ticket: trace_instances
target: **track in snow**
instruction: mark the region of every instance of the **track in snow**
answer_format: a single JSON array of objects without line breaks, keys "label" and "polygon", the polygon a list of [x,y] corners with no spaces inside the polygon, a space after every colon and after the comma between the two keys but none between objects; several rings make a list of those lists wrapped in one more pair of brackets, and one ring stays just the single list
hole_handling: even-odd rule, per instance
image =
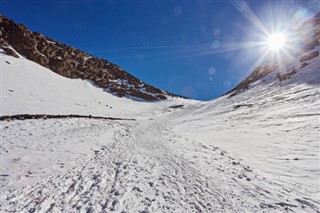
[{"label": "track in snow", "polygon": [[[153,120],[130,121],[131,123],[120,121],[115,124],[106,124],[102,121],[93,121],[88,119],[86,124],[76,119],[71,119],[66,121],[60,120],[58,126],[53,125],[51,130],[43,129],[47,133],[38,135],[34,133],[24,138],[19,132],[17,137],[32,141],[37,140],[49,141],[53,144],[63,138],[68,138],[73,141],[84,139],[86,143],[101,140],[95,148],[85,154],[74,159],[75,163],[70,168],[61,169],[57,172],[49,171],[47,175],[32,184],[23,184],[19,187],[9,187],[2,194],[1,210],[12,212],[154,212],[240,212],[249,211],[254,212],[287,211],[291,210],[296,212],[316,210],[317,206],[301,198],[300,202],[294,199],[289,192],[257,174],[249,166],[244,165],[224,151],[217,147],[205,145],[185,138],[170,130],[175,123],[174,118],[182,115],[189,110],[173,115]],[[8,128],[3,129],[3,136],[12,134],[12,128],[19,126],[20,128],[25,127],[27,121],[17,121],[17,123],[4,123]],[[55,133],[62,124],[64,129],[59,135]],[[103,134],[112,130],[112,135],[107,139]],[[39,125],[46,126],[48,121],[41,121]],[[8,145],[4,144],[3,148],[11,149]],[[22,175],[16,178],[27,179]],[[35,174],[41,174],[40,168]],[[10,179],[10,175],[2,178]],[[36,150],[42,150],[36,146]],[[46,147],[42,147],[44,153]],[[37,126],[34,131],[38,130]]]}]

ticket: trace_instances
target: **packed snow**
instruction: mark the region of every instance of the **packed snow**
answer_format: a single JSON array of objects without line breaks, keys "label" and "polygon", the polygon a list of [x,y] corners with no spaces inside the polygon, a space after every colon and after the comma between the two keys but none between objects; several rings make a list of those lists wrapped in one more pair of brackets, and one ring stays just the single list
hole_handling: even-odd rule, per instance
[{"label": "packed snow", "polygon": [[1,54],[1,115],[30,114],[72,114],[129,118],[136,119],[127,121],[100,120],[81,118],[1,121],[1,210],[7,212],[208,212],[320,212],[320,202],[320,73],[320,57],[311,60],[309,65],[301,69],[287,81],[281,82],[275,78],[274,74],[269,75],[246,91],[231,97],[224,96],[215,100],[204,102],[173,98],[169,100],[153,102],[136,102],[129,99],[116,97],[94,86],[89,82],[77,79],[67,79],[22,57],[16,58]]}]

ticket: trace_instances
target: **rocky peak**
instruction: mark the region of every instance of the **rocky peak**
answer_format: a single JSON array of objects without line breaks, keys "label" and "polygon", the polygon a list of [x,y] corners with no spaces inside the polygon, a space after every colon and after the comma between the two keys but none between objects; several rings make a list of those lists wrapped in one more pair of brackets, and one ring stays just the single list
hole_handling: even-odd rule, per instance
[{"label": "rocky peak", "polygon": [[110,62],[104,59],[98,58],[84,52],[75,48],[61,43],[39,33],[30,31],[27,27],[21,24],[16,24],[15,22],[4,16],[0,15],[0,48],[2,48],[6,54],[19,58],[18,54],[22,55],[28,59],[33,61],[63,76],[70,78],[78,78],[91,81],[96,86],[100,87],[113,94],[119,97],[127,97],[151,101],[165,99],[169,96],[177,96],[167,92],[156,88],[143,82],[125,71],[117,65]]},{"label": "rocky peak", "polygon": [[294,33],[298,37],[297,50],[290,49],[291,55],[295,56],[300,65],[295,67],[292,67],[284,72],[279,72],[277,63],[272,63],[264,64],[259,66],[246,78],[241,82],[234,88],[226,93],[231,96],[232,96],[242,92],[248,89],[250,85],[271,73],[275,73],[275,79],[280,81],[284,81],[288,79],[293,75],[297,73],[301,69],[309,65],[308,61],[315,58],[319,56],[319,52],[316,48],[320,45],[320,12],[316,16],[308,20],[302,24],[297,29]]}]

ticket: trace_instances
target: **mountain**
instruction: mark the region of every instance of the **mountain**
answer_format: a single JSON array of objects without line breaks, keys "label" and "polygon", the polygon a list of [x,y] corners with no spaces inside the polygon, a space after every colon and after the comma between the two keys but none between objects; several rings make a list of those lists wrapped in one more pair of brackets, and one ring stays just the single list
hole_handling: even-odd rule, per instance
[{"label": "mountain", "polygon": [[295,48],[289,48],[290,59],[285,59],[281,58],[280,60],[286,60],[283,62],[284,66],[280,68],[277,62],[264,64],[259,66],[247,77],[234,88],[226,93],[229,95],[235,95],[240,93],[257,84],[257,81],[263,79],[264,83],[268,79],[272,81],[277,81],[282,83],[290,78],[295,75],[299,75],[306,69],[305,67],[309,66],[311,60],[312,60],[319,56],[320,32],[320,12],[315,17],[303,23],[293,34],[289,36],[294,37],[299,41],[295,43]]},{"label": "mountain", "polygon": [[159,89],[145,83],[125,71],[120,67],[106,60],[95,57],[80,50],[61,43],[39,33],[28,30],[28,28],[21,24],[17,24],[8,18],[0,14],[0,47],[8,54],[15,57],[19,57],[18,54],[47,68],[67,78],[88,80],[93,84],[118,97],[127,97],[137,99],[152,101],[165,99],[170,96],[173,97],[178,97],[178,96]]},{"label": "mountain", "polygon": [[85,80],[79,79],[70,79],[53,72],[49,69],[23,57],[18,58],[8,55],[0,48],[0,53],[2,61],[1,81],[2,113],[4,115],[27,114],[66,114],[89,115],[100,116],[123,117],[133,117],[133,114],[138,114],[148,110],[150,107],[157,106],[164,104],[169,104],[175,100],[183,102],[181,98],[168,97],[165,102],[153,102],[147,103],[125,98],[120,98],[109,93]]},{"label": "mountain", "polygon": [[[0,149],[1,161],[0,176],[1,182],[0,209],[6,212],[133,212],[209,212],[275,212],[318,213],[320,208],[319,142],[320,94],[320,57],[310,53],[319,51],[319,45],[311,45],[309,50],[298,53],[285,63],[285,72],[266,64],[255,70],[244,87],[216,99],[207,102],[171,97],[163,101],[141,102],[115,96],[86,80],[66,78],[24,57],[9,46],[0,47],[1,65],[1,113],[8,116],[1,120],[1,142]],[[97,119],[97,116],[119,118],[124,119]],[[12,116],[17,114],[27,114],[27,116]],[[281,73],[287,75],[279,78]],[[71,114],[82,116],[67,116]]]}]

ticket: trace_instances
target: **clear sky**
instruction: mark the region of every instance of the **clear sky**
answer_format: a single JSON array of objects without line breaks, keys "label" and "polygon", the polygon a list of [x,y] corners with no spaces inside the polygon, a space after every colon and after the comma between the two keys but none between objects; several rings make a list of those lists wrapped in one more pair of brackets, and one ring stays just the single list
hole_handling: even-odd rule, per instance
[{"label": "clear sky", "polygon": [[272,1],[212,0],[204,1],[190,0],[180,1],[160,0],[156,1],[146,0],[123,1],[119,0],[68,0],[64,1],[46,0],[0,0],[0,12],[16,22],[25,25],[33,31],[39,32],[54,39],[115,63],[145,82],[162,89],[181,95],[202,100],[209,100],[224,94],[242,80],[253,69],[262,53],[257,47],[249,45],[248,42],[262,40],[261,24],[270,32],[275,25],[279,27],[292,28],[320,11],[318,0],[298,1],[291,0],[279,1]]}]

